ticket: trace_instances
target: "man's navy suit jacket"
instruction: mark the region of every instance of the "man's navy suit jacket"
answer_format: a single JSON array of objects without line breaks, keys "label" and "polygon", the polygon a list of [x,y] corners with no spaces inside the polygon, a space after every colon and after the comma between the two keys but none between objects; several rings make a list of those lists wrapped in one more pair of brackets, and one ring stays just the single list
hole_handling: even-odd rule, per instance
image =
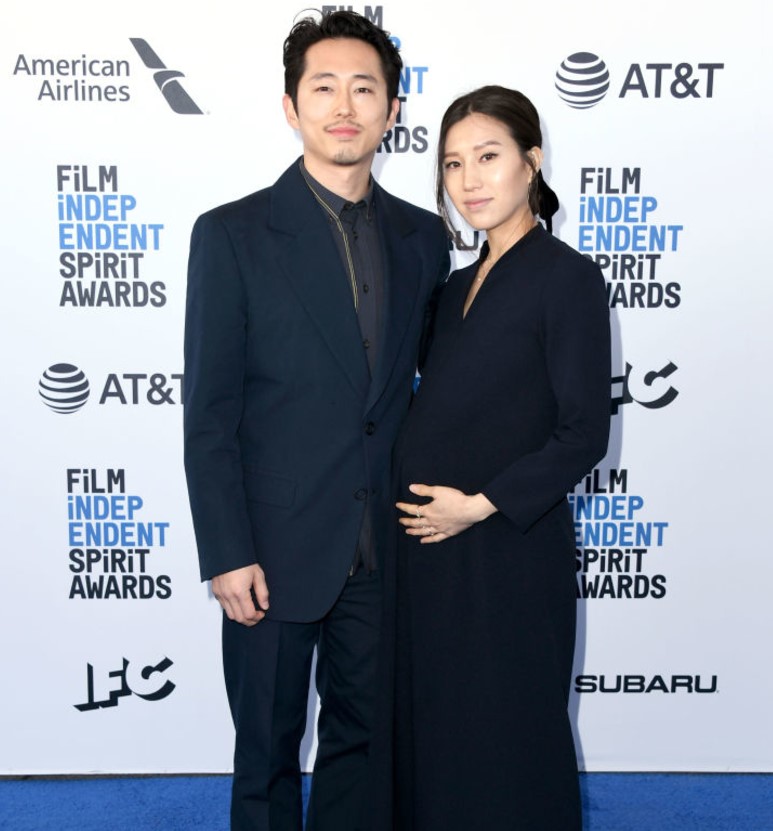
[{"label": "man's navy suit jacket", "polygon": [[388,475],[392,446],[411,397],[418,350],[431,297],[448,273],[448,241],[439,218],[375,188],[376,214],[385,262],[379,355],[371,379],[349,282],[328,221],[295,163],[271,187],[201,215],[194,226],[190,251],[185,339],[185,466],[203,580],[257,562],[264,569],[270,594],[270,618],[300,622],[320,619],[335,602],[353,561],[366,501],[370,500],[374,542],[379,559],[393,515]]}]

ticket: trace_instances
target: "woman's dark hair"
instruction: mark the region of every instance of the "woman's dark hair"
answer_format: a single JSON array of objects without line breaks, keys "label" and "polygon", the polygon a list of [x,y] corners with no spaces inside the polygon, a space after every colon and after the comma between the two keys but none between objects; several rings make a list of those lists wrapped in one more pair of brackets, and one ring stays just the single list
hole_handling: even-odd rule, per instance
[{"label": "woman's dark hair", "polygon": [[542,148],[542,136],[538,112],[529,99],[520,92],[495,85],[482,87],[456,99],[447,109],[442,119],[438,144],[436,178],[436,195],[438,210],[450,231],[454,233],[446,205],[443,175],[446,139],[450,128],[468,116],[475,113],[491,117],[505,126],[518,146],[523,160],[534,172],[528,194],[529,206],[533,213],[545,220],[548,230],[552,232],[552,218],[559,206],[557,197],[547,184],[528,151],[534,147]]},{"label": "woman's dark hair", "polygon": [[294,25],[284,43],[283,50],[283,61],[285,69],[285,93],[289,95],[296,110],[298,85],[305,69],[305,56],[308,49],[315,44],[326,39],[358,39],[372,46],[379,55],[386,84],[389,104],[398,96],[400,77],[403,64],[397,48],[389,37],[389,33],[381,29],[365,17],[357,13],[349,11],[337,11],[323,15],[319,20],[307,16]]}]

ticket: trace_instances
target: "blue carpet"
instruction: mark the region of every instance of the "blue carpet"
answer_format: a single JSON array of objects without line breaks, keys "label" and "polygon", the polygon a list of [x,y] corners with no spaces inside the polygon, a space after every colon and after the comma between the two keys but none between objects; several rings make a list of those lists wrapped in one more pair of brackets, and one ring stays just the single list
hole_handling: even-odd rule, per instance
[{"label": "blue carpet", "polygon": [[[0,828],[4,831],[158,831],[186,831],[190,829],[228,831],[229,778],[221,776],[174,776],[65,779],[8,779],[0,781]],[[586,831],[773,831],[773,774],[606,774],[594,773],[581,775]],[[304,777],[304,793],[306,797],[310,777]]]}]

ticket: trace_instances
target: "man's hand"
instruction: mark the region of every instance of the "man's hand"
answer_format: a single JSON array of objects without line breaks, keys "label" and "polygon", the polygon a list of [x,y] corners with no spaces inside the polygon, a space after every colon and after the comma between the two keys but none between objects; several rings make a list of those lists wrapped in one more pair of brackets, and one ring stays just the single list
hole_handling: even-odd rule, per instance
[{"label": "man's hand", "polygon": [[[212,578],[212,590],[229,619],[251,627],[261,621],[269,607],[269,594],[263,570],[257,563],[219,575]],[[261,609],[256,609],[251,593],[251,588]]]},{"label": "man's hand", "polygon": [[409,515],[398,519],[409,535],[421,537],[420,543],[433,543],[440,542],[465,530],[477,522],[482,521],[497,511],[494,505],[481,493],[468,495],[457,489],[441,486],[430,486],[422,484],[411,484],[409,490],[420,497],[429,497],[432,501],[423,505],[408,503],[396,503],[396,508]]}]

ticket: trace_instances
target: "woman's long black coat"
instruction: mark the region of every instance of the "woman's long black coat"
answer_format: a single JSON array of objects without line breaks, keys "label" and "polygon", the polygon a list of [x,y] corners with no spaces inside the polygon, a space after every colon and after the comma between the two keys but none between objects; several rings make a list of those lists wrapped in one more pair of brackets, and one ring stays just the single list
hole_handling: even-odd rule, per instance
[{"label": "woman's long black coat", "polygon": [[603,278],[596,266],[537,225],[495,264],[465,318],[463,308],[477,265],[453,273],[439,302],[432,344],[422,380],[394,455],[399,501],[416,502],[406,487],[412,483],[452,486],[470,494],[484,492],[499,512],[459,535],[438,544],[426,544],[397,531],[393,560],[385,564],[386,628],[381,683],[381,712],[372,750],[377,789],[372,805],[376,827],[408,831],[471,831],[572,831],[581,827],[575,755],[567,709],[575,635],[576,598],[574,529],[565,494],[606,454],[610,410],[610,354],[609,317]]}]

